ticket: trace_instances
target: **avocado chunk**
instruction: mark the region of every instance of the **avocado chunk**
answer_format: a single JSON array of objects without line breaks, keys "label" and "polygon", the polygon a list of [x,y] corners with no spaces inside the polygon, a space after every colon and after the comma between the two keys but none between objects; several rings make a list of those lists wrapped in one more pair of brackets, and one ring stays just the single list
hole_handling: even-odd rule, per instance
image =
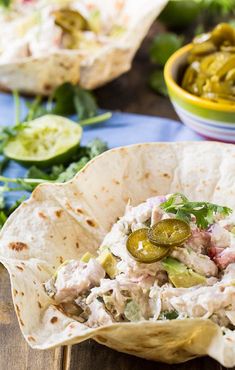
[{"label": "avocado chunk", "polygon": [[173,285],[177,288],[188,288],[197,285],[203,284],[206,282],[206,278],[203,276],[195,272],[184,264],[175,259],[171,257],[168,257],[163,260],[162,264],[166,271],[167,271],[169,279]]},{"label": "avocado chunk", "polygon": [[114,256],[108,250],[104,250],[99,256],[97,259],[111,279],[115,277],[117,273],[117,267],[116,269],[117,262]]},{"label": "avocado chunk", "polygon": [[95,258],[96,257],[89,252],[87,252],[81,257],[81,261],[85,263],[88,263],[91,258]]}]

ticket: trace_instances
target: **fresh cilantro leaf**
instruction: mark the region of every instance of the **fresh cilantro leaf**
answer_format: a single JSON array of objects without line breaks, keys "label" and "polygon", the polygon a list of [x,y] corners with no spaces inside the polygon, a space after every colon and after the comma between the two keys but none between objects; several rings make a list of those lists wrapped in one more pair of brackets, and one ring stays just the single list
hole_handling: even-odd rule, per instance
[{"label": "fresh cilantro leaf", "polygon": [[233,12],[235,7],[235,0],[200,0],[201,3],[201,7],[207,10],[211,13],[215,13],[219,14],[223,16],[228,15],[228,14]]},{"label": "fresh cilantro leaf", "polygon": [[150,58],[153,62],[158,64],[162,66],[164,66],[169,57],[177,50],[182,46],[183,42],[183,37],[177,35],[173,33],[163,33],[158,35],[154,38],[150,48]]},{"label": "fresh cilantro leaf", "polygon": [[73,85],[69,83],[64,83],[57,88],[54,92],[50,98],[50,102],[54,102],[54,106],[48,108],[49,112],[55,114],[68,116],[67,115],[77,114],[78,120],[88,119],[95,116],[97,113],[97,105],[93,96],[91,92],[83,89],[81,87]]},{"label": "fresh cilantro leaf", "polygon": [[88,163],[89,159],[90,158],[84,157],[77,162],[71,163],[65,170],[65,171],[60,174],[56,180],[56,182],[64,182],[68,181],[74,177],[77,173],[79,171]]},{"label": "fresh cilantro leaf", "polygon": [[0,211],[0,230],[2,228],[5,223],[7,219],[7,216],[4,211]]},{"label": "fresh cilantro leaf", "polygon": [[42,116],[46,114],[53,114],[65,116],[76,114],[79,122],[82,126],[89,125],[97,123],[108,120],[111,116],[110,111],[100,115],[97,115],[98,106],[97,105],[94,97],[90,91],[81,88],[70,83],[65,83],[60,85],[48,99],[47,103],[43,103],[42,98],[43,97],[37,96],[33,102],[27,104],[29,110],[27,115],[24,121],[29,121]]},{"label": "fresh cilantro leaf", "polygon": [[230,208],[222,206],[207,202],[190,202],[184,195],[179,193],[175,193],[168,198],[166,202],[162,203],[160,207],[166,212],[169,213],[175,214],[177,218],[184,220],[186,222],[190,222],[193,216],[195,217],[197,226],[202,229],[208,229],[209,225],[213,223],[217,214],[219,214],[224,217],[229,215],[232,211]]},{"label": "fresh cilantro leaf", "polygon": [[11,3],[11,0],[0,0],[0,6],[9,7]]},{"label": "fresh cilantro leaf", "polygon": [[14,202],[10,207],[7,212],[7,214],[8,216],[15,211],[16,207],[17,209],[18,207],[26,198],[25,194],[24,196],[21,197]]},{"label": "fresh cilantro leaf", "polygon": [[74,89],[74,104],[79,121],[80,120],[82,120],[93,117],[97,114],[97,110],[98,108],[95,100],[91,92],[85,90],[80,88],[79,86],[75,86]]},{"label": "fresh cilantro leaf", "polygon": [[164,96],[168,96],[168,93],[166,84],[164,79],[163,72],[162,70],[156,70],[150,75],[149,82],[150,87],[157,93]]},{"label": "fresh cilantro leaf", "polygon": [[53,180],[57,178],[58,177],[53,175],[55,174],[46,173],[48,172],[42,170],[35,166],[31,166],[28,170],[26,176],[26,178],[36,178],[51,181],[49,180]]},{"label": "fresh cilantro leaf", "polygon": [[9,216],[22,202],[22,201],[26,199],[26,197],[24,196],[17,200],[9,207],[6,204],[4,195],[6,194],[4,193],[12,190],[6,185],[2,185],[4,186],[0,186],[0,229],[1,229]]},{"label": "fresh cilantro leaf", "polygon": [[50,112],[54,114],[56,114],[64,116],[75,114],[76,112],[74,101],[75,91],[75,86],[69,83],[64,83],[57,88],[49,99],[52,103],[54,101],[55,103],[53,107],[48,107]]},{"label": "fresh cilantro leaf", "polygon": [[92,141],[93,142],[88,143],[87,147],[90,159],[91,159],[101,154],[107,150],[108,148],[107,143],[97,138]]}]

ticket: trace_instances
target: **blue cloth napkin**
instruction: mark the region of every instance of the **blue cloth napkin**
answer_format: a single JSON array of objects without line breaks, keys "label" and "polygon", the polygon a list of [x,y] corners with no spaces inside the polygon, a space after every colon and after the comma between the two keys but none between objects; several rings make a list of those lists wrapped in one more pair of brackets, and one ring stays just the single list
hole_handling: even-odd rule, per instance
[{"label": "blue cloth napkin", "polygon": [[[100,138],[106,142],[110,148],[125,145],[144,142],[163,141],[174,141],[203,140],[202,138],[179,122],[168,119],[157,117],[115,112],[110,120],[100,124],[85,127],[82,142],[83,145],[95,138]],[[14,102],[11,94],[0,93],[0,125],[11,125],[14,121]],[[25,173],[25,169],[16,163],[11,163],[5,172],[5,175],[11,177],[23,177]],[[28,99],[22,98],[20,100],[21,104],[22,120],[25,116],[27,111],[26,103]]]}]

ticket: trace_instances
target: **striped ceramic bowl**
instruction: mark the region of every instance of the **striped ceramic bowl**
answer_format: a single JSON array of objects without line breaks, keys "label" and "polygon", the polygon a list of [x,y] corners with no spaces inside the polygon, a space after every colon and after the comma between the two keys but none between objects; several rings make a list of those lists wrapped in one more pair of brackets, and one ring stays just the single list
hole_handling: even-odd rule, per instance
[{"label": "striped ceramic bowl", "polygon": [[180,87],[178,83],[179,76],[181,75],[186,64],[187,56],[193,45],[189,44],[180,49],[171,56],[165,66],[164,75],[172,103],[177,113],[184,124],[203,136],[211,139],[235,143],[235,105],[217,103],[202,99],[189,93]]}]

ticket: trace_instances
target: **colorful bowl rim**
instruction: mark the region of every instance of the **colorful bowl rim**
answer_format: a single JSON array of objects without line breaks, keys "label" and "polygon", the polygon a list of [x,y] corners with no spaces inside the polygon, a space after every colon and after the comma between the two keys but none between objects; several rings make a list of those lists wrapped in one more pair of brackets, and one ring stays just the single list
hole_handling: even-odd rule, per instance
[{"label": "colorful bowl rim", "polygon": [[185,90],[180,87],[175,81],[172,74],[172,70],[175,63],[181,56],[189,52],[192,47],[192,43],[190,43],[181,48],[174,53],[168,60],[165,66],[164,71],[164,76],[166,83],[177,95],[182,96],[183,99],[189,103],[195,106],[199,106],[202,108],[215,110],[224,112],[235,113],[235,105],[233,106],[226,104],[211,102],[193,95],[189,93]]}]

